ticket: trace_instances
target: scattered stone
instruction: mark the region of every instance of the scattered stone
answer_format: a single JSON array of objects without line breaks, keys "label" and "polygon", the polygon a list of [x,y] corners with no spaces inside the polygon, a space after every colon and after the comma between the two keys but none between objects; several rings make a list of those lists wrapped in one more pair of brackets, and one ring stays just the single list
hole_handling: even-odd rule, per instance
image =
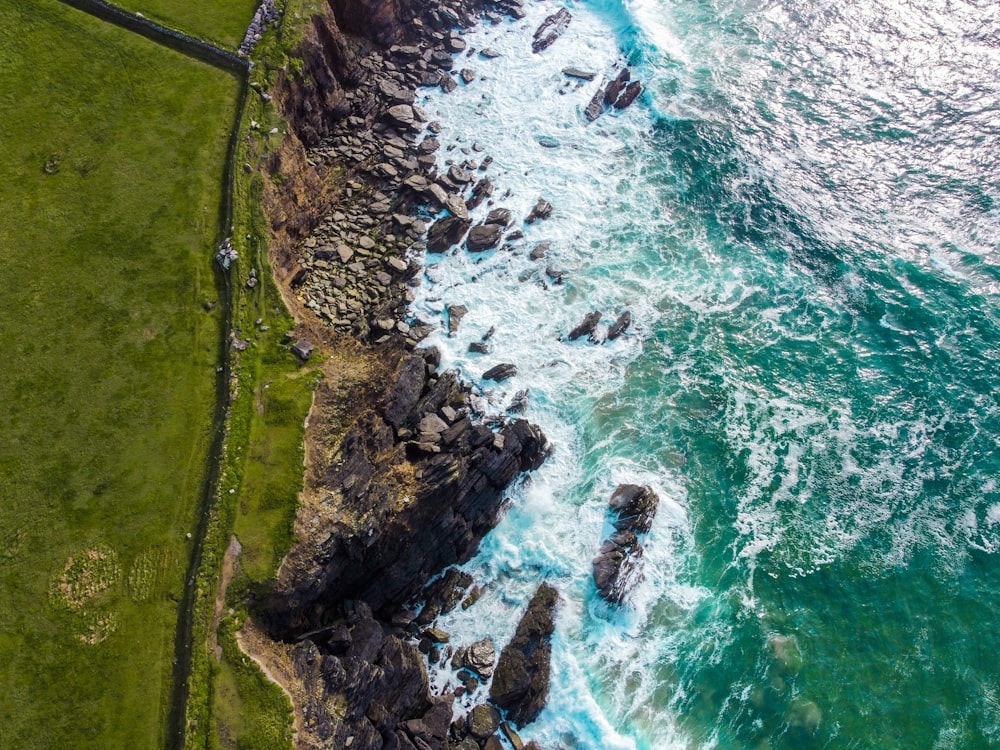
[{"label": "scattered stone", "polygon": [[492,48],[488,47],[480,51],[480,56],[486,59],[494,59],[500,57],[500,53]]},{"label": "scattered stone", "polygon": [[539,260],[545,258],[547,251],[551,248],[551,243],[547,242],[542,242],[535,246],[528,257],[532,260]]},{"label": "scattered stone", "polygon": [[462,80],[466,85],[471,84],[475,80],[476,76],[475,72],[472,69],[465,68],[460,71],[460,76]]},{"label": "scattered stone", "polygon": [[512,214],[510,210],[505,208],[497,208],[490,211],[490,212],[483,223],[487,225],[498,225],[506,228],[512,223]]},{"label": "scattered stone", "polygon": [[471,342],[468,346],[467,352],[471,353],[484,354],[490,354],[491,348],[489,344],[485,342]]}]

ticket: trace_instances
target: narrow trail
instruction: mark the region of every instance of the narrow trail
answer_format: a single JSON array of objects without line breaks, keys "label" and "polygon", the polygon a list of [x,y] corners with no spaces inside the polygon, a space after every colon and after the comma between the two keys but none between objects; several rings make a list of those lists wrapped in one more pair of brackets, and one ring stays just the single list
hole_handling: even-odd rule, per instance
[{"label": "narrow trail", "polygon": [[[216,494],[225,439],[225,427],[230,397],[229,383],[231,374],[228,353],[228,333],[232,326],[232,290],[230,275],[217,264],[212,262],[221,315],[218,344],[219,367],[216,379],[216,404],[213,419],[213,437],[201,489],[191,551],[185,576],[185,584],[179,605],[175,635],[172,682],[164,738],[165,750],[182,750],[184,746],[186,710],[193,649],[192,636],[196,588],[194,584],[202,560],[209,517]],[[64,4],[143,37],[198,61],[233,75],[239,83],[239,92],[224,165],[217,245],[230,235],[232,229],[234,163],[249,80],[250,62],[234,53],[124,10],[101,0],[58,0]]]}]

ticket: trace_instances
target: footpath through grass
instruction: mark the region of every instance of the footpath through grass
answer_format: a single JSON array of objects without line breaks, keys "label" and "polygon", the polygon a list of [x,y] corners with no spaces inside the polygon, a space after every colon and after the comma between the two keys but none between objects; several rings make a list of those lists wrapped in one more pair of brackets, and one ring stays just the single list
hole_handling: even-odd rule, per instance
[{"label": "footpath through grass", "polygon": [[185,573],[210,444],[219,351],[219,312],[205,312],[203,302],[217,299],[210,265],[218,227],[223,166],[239,88],[235,78],[50,0],[24,0],[6,6],[0,34],[0,353],[0,616],[0,748],[160,748],[171,684],[175,626]]}]

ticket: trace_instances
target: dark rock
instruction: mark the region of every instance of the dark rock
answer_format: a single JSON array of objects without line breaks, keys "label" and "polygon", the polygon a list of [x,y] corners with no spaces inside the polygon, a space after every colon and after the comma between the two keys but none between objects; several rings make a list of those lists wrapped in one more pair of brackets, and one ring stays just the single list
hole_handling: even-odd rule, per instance
[{"label": "dark rock", "polygon": [[591,311],[585,315],[581,323],[571,330],[568,336],[569,341],[573,341],[585,335],[589,335],[593,333],[601,317],[601,311]]},{"label": "dark rock", "polygon": [[417,148],[418,152],[422,154],[430,154],[436,152],[440,146],[438,139],[433,136],[426,136],[420,143]]},{"label": "dark rock", "polygon": [[566,8],[560,8],[556,13],[546,17],[534,33],[533,38],[532,51],[537,54],[552,45],[561,35],[573,17]]},{"label": "dark rock", "polygon": [[392,124],[405,130],[417,130],[419,126],[413,107],[407,104],[398,104],[389,108],[386,113],[386,117]]},{"label": "dark rock", "polygon": [[509,412],[522,412],[527,408],[529,396],[529,389],[523,389],[516,392],[506,410]]},{"label": "dark rock", "polygon": [[498,711],[494,707],[487,704],[479,704],[472,709],[467,718],[467,729],[470,735],[476,739],[483,740],[494,734],[500,726],[501,722],[501,717]]},{"label": "dark rock", "polygon": [[548,697],[551,650],[551,637],[555,627],[554,617],[559,598],[558,592],[549,584],[543,583],[536,591],[518,625],[514,636],[508,645],[502,650],[490,690],[491,699],[500,707],[506,710],[509,718],[516,726],[521,727],[535,719],[543,708]]},{"label": "dark rock", "polygon": [[472,223],[470,219],[453,216],[447,216],[439,219],[431,226],[427,236],[427,251],[434,253],[443,252],[456,245],[462,240]]},{"label": "dark rock", "polygon": [[623,311],[619,316],[613,325],[608,329],[607,340],[614,340],[618,338],[626,332],[630,326],[632,321],[632,317],[630,311]]},{"label": "dark rock", "polygon": [[485,342],[471,342],[468,347],[468,353],[486,354],[490,353],[491,349],[490,345]]},{"label": "dark rock", "polygon": [[470,230],[466,243],[468,250],[472,252],[481,252],[496,247],[499,243],[503,230],[502,226],[495,224],[482,224],[474,227]]},{"label": "dark rock", "polygon": [[455,54],[465,51],[467,45],[465,41],[456,35],[450,35],[444,39],[444,45],[448,52]]},{"label": "dark rock", "polygon": [[598,593],[607,601],[614,604],[621,604],[636,585],[642,580],[641,565],[643,549],[635,533],[630,530],[621,530],[616,532],[603,543],[598,554],[593,561],[593,574]]},{"label": "dark rock", "polygon": [[468,85],[474,81],[476,77],[475,71],[465,68],[460,71],[460,77],[464,83]]},{"label": "dark rock", "polygon": [[592,122],[599,118],[603,110],[605,93],[605,89],[602,87],[597,90],[586,107],[585,110],[585,115],[588,121]]},{"label": "dark rock", "polygon": [[621,71],[617,77],[610,82],[605,89],[603,104],[612,106],[626,86],[630,79],[630,71],[626,68]]},{"label": "dark rock", "polygon": [[491,210],[484,222],[484,224],[491,225],[499,225],[506,228],[512,223],[512,215],[510,210],[505,208],[497,208],[492,210]]},{"label": "dark rock", "polygon": [[617,487],[609,502],[610,509],[618,516],[612,525],[619,530],[627,529],[639,533],[646,533],[650,530],[653,520],[658,508],[659,498],[648,485],[621,484]]},{"label": "dark rock", "polygon": [[509,722],[504,722],[501,726],[501,730],[515,750],[524,750],[524,743],[517,732]]},{"label": "dark rock", "polygon": [[530,224],[537,220],[549,218],[553,211],[553,205],[544,199],[539,199],[535,206],[529,214],[525,221]]},{"label": "dark rock", "polygon": [[386,396],[385,421],[394,428],[398,428],[404,425],[410,417],[414,408],[420,399],[426,382],[426,368],[424,359],[416,355],[405,357],[399,366],[394,384]]},{"label": "dark rock", "polygon": [[493,184],[491,178],[485,177],[476,182],[471,192],[470,197],[466,202],[466,208],[471,209],[476,207],[493,194]]},{"label": "dark rock", "polygon": [[638,82],[631,82],[622,92],[615,101],[613,106],[619,110],[625,109],[632,104],[642,91],[642,85]]},{"label": "dark rock", "polygon": [[513,364],[505,363],[501,363],[489,369],[483,373],[483,379],[488,380],[492,380],[496,382],[502,382],[517,374],[517,367]]},{"label": "dark rock", "polygon": [[531,260],[539,260],[545,258],[547,251],[551,248],[551,243],[547,242],[542,242],[535,246],[532,250],[529,256]]},{"label": "dark rock", "polygon": [[458,88],[458,82],[448,73],[440,73],[439,78],[440,86],[445,93],[450,93]]},{"label": "dark rock", "polygon": [[491,48],[487,47],[480,51],[480,56],[486,59],[494,59],[501,56],[499,52]]}]

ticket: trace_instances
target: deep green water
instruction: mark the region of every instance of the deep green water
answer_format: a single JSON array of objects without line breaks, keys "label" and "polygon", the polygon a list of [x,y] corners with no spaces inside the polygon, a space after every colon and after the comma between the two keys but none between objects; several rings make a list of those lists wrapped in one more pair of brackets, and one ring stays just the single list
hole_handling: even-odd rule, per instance
[{"label": "deep green water", "polygon": [[[529,274],[517,252],[480,262],[448,257],[429,270],[428,311],[440,300],[469,302],[470,317],[458,339],[438,338],[447,358],[476,376],[488,365],[463,351],[490,323],[498,327],[495,361],[515,361],[535,400],[529,412],[557,443],[553,461],[515,497],[512,511],[470,568],[491,587],[478,619],[457,614],[448,625],[469,638],[483,635],[485,617],[498,641],[511,631],[514,614],[540,578],[555,580],[568,599],[557,635],[553,698],[536,731],[554,747],[986,748],[1000,746],[1000,526],[998,373],[1000,369],[1000,167],[1000,5],[970,2],[689,2],[576,2],[564,52],[503,69],[505,85],[557,92],[560,66],[582,61],[612,72],[615,45],[626,53],[648,88],[637,109],[585,126],[578,113],[590,89],[512,105],[486,81],[465,100],[430,98],[428,109],[487,143],[518,202],[546,194],[561,211],[549,226],[525,230],[529,241],[553,240],[553,259],[572,271],[562,288]],[[646,578],[630,607],[614,612],[597,601],[588,566],[607,527],[603,504],[620,481],[651,482],[666,502],[647,544]],[[630,341],[616,345],[558,344],[555,339],[593,308],[634,310],[638,324]],[[483,30],[483,42],[519,49],[516,30]],[[561,139],[557,152],[532,148],[538,132]],[[491,391],[498,406],[508,393]]]}]

